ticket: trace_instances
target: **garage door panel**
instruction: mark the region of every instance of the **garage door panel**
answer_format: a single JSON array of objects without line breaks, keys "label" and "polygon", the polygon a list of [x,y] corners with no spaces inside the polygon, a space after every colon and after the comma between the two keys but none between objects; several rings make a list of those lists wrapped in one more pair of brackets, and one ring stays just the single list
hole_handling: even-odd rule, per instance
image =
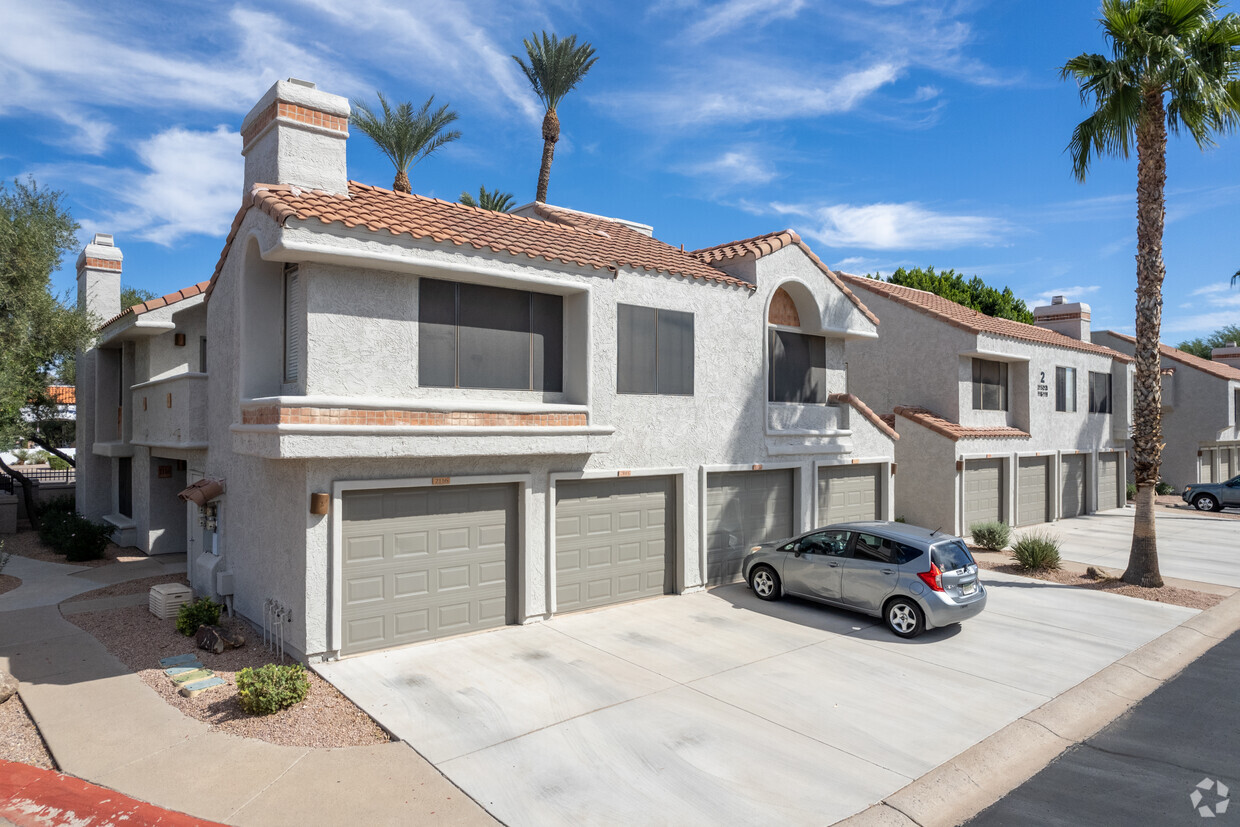
[{"label": "garage door panel", "polygon": [[1003,461],[998,459],[987,459],[983,460],[966,460],[964,471],[964,531],[968,532],[970,526],[980,522],[995,522],[1004,520],[1004,484]]},{"label": "garage door panel", "polygon": [[1098,510],[1107,510],[1119,507],[1118,496],[1118,477],[1119,469],[1118,454],[1114,452],[1104,452],[1098,454]]},{"label": "garage door panel", "polygon": [[1201,451],[1200,462],[1200,482],[1205,483],[1211,483],[1215,482],[1213,469],[1215,456],[1215,451],[1212,449],[1205,449]]},{"label": "garage door panel", "polygon": [[346,493],[344,500],[343,547],[342,652],[346,654],[414,642],[463,631],[501,625],[508,620],[510,559],[516,552],[516,494],[514,486],[462,487],[455,489],[393,489]]},{"label": "garage door panel", "polygon": [[562,482],[557,486],[556,583],[556,610],[562,612],[605,605],[662,593],[668,559],[666,537],[672,532],[670,503],[673,487],[669,477],[640,477],[636,478]]},{"label": "garage door panel", "polygon": [[1050,519],[1049,508],[1049,487],[1050,457],[1023,457],[1018,460],[1017,483],[1017,526],[1024,526],[1046,522]]},{"label": "garage door panel", "polygon": [[844,522],[879,519],[881,506],[880,481],[881,466],[876,464],[828,467],[820,468],[818,483],[818,522],[823,525]]},{"label": "garage door panel", "polygon": [[707,484],[707,537],[706,585],[720,585],[740,578],[741,563],[749,548],[756,544],[788,536],[794,532],[794,472],[790,469],[731,472],[709,474]]},{"label": "garage door panel", "polygon": [[1061,517],[1072,517],[1084,514],[1086,509],[1085,493],[1086,489],[1086,464],[1084,455],[1065,455],[1061,460],[1062,489],[1061,494]]}]

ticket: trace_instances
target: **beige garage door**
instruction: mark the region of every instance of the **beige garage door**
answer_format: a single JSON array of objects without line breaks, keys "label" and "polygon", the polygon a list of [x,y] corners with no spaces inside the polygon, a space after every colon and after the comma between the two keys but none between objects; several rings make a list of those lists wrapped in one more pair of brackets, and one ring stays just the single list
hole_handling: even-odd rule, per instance
[{"label": "beige garage door", "polygon": [[1049,474],[1050,470],[1050,457],[1026,457],[1018,459],[1017,500],[1017,518],[1016,525],[1023,526],[1046,522],[1051,519],[1049,512],[1050,492]]},{"label": "beige garage door", "polygon": [[794,471],[780,470],[713,473],[708,475],[706,528],[707,532],[706,585],[715,585],[732,582],[740,578],[742,558],[753,545],[790,536],[794,531]]},{"label": "beige garage door", "polygon": [[980,522],[996,522],[1004,520],[1004,480],[1002,459],[966,460],[964,472],[964,530],[967,534],[971,526]]},{"label": "beige garage door", "polygon": [[1061,498],[1061,517],[1072,517],[1084,514],[1086,509],[1086,455],[1066,455],[1061,458],[1061,481],[1062,485]]},{"label": "beige garage door", "polygon": [[674,545],[673,480],[669,477],[634,477],[630,478],[559,482],[556,489],[556,611],[563,612],[601,606],[665,593],[666,572]]},{"label": "beige garage door", "polygon": [[880,490],[881,466],[877,464],[820,467],[818,483],[818,521],[821,526],[844,522],[881,519],[881,495]]},{"label": "beige garage door", "polygon": [[517,542],[516,491],[513,486],[455,486],[443,488],[409,488],[344,492],[342,499],[342,655],[379,649],[506,624],[512,619],[510,583],[514,585]]},{"label": "beige garage door", "polygon": [[1119,498],[1119,454],[1115,452],[1101,452],[1098,456],[1098,501],[1097,510],[1101,511],[1122,507]]},{"label": "beige garage door", "polygon": [[1200,452],[1200,463],[1199,482],[1206,483],[1213,483],[1215,480],[1213,475],[1213,471],[1215,455],[1215,449],[1205,449]]}]

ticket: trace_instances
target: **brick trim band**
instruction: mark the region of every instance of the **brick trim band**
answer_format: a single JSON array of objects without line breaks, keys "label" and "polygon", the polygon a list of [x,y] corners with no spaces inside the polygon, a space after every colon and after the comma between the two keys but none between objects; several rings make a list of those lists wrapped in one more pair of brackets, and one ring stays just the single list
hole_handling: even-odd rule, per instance
[{"label": "brick trim band", "polygon": [[348,119],[283,101],[276,101],[253,122],[242,134],[244,147],[248,147],[252,140],[278,117],[313,126],[343,133],[347,137],[348,129]]},{"label": "brick trim band", "polygon": [[1079,319],[1086,320],[1090,320],[1090,312],[1082,311],[1077,312],[1047,315],[1035,316],[1036,322],[1067,320],[1075,320]]},{"label": "brick trim band", "polygon": [[113,260],[93,258],[85,258],[82,267],[78,269],[90,268],[116,271],[118,272],[122,270],[122,262]]},{"label": "brick trim band", "polygon": [[352,426],[446,426],[469,427],[582,427],[588,424],[586,414],[534,414],[483,412],[439,412],[396,410],[366,410],[338,408],[264,406],[242,410],[242,425],[304,424]]}]

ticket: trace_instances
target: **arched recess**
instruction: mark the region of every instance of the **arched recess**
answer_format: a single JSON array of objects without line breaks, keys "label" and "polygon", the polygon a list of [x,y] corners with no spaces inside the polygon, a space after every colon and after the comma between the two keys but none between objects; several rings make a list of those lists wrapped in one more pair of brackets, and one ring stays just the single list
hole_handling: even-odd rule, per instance
[{"label": "arched recess", "polygon": [[262,257],[257,239],[251,237],[246,245],[240,281],[239,316],[241,322],[240,351],[241,394],[243,398],[255,398],[280,395],[282,386],[284,349],[283,344],[283,317],[284,289],[283,268],[280,263],[265,261]]},{"label": "arched recess", "polygon": [[767,311],[767,389],[769,402],[818,405],[826,404],[829,388],[827,342],[821,331],[822,313],[813,294],[804,283],[788,280],[773,292]]}]

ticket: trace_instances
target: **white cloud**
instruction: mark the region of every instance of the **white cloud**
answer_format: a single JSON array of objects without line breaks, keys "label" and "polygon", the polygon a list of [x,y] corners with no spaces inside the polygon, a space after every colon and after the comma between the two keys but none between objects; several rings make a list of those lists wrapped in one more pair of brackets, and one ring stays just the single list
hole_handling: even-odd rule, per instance
[{"label": "white cloud", "polygon": [[1010,228],[1005,221],[993,217],[939,213],[929,210],[914,202],[901,203],[879,203],[864,205],[839,204],[810,206],[774,203],[769,206],[775,213],[802,216],[810,223],[802,233],[833,247],[850,247],[879,250],[911,249],[916,250],[945,249],[998,243]]},{"label": "white cloud", "polygon": [[1053,297],[1058,296],[1063,296],[1065,302],[1070,303],[1080,302],[1085,297],[1098,292],[1103,288],[1099,285],[1091,285],[1087,286],[1070,286],[1048,289],[1036,294],[1022,298],[1030,308],[1037,306],[1050,305]]},{"label": "white cloud", "polygon": [[702,42],[733,31],[744,26],[761,27],[775,20],[795,17],[806,4],[805,0],[728,0],[712,7],[687,29],[686,36],[691,42]]},{"label": "white cloud", "polygon": [[685,172],[691,175],[712,178],[713,182],[725,188],[731,185],[743,185],[764,184],[776,178],[778,174],[774,166],[768,159],[761,156],[760,150],[750,146],[740,146],[724,152],[712,159],[692,164],[685,168]]},{"label": "white cloud", "polygon": [[1215,296],[1225,296],[1230,295],[1230,291],[1235,290],[1229,282],[1221,282],[1223,283],[1213,284],[1193,290],[1189,295],[1192,296],[1202,296],[1206,295]]},{"label": "white cloud", "polygon": [[861,69],[825,77],[808,74],[802,70],[776,67],[770,61],[716,60],[713,66],[682,74],[672,81],[660,84],[659,91],[648,90],[596,96],[593,100],[627,119],[646,121],[658,127],[676,127],[723,122],[728,124],[812,117],[849,111],[880,88],[894,82],[900,76],[901,66],[886,62],[876,63]]}]

